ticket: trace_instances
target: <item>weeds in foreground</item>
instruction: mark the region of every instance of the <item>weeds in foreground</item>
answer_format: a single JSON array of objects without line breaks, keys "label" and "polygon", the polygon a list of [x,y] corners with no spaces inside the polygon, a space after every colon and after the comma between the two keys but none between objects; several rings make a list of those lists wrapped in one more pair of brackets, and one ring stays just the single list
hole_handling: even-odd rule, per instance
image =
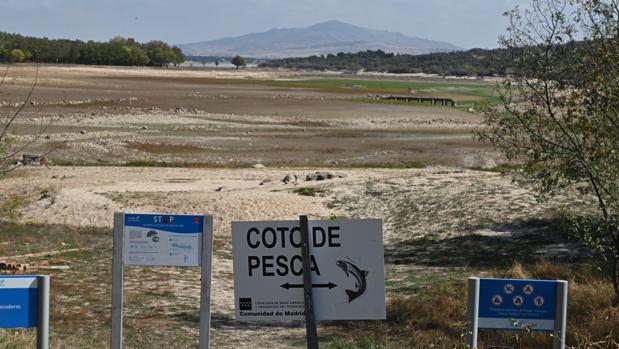
[{"label": "weeds in foreground", "polygon": [[29,202],[26,198],[20,195],[11,195],[6,198],[1,200],[0,201],[0,216],[4,219],[13,219],[17,218],[18,213],[19,209],[27,206]]},{"label": "weeds in foreground", "polygon": [[[394,297],[388,302],[387,321],[369,322],[349,322],[345,324],[345,336],[334,335],[326,341],[324,348],[332,349],[365,348],[369,349],[438,348],[466,348],[466,283],[462,281],[449,281],[412,295]],[[567,279],[570,283],[569,294],[567,348],[619,348],[619,307],[613,303],[614,295],[612,284],[595,266],[582,265],[559,264],[548,262],[540,262],[526,267],[516,262],[508,271],[494,271],[489,274],[496,277],[530,278],[543,279]],[[534,349],[551,348],[553,339],[551,334],[531,331],[507,332],[486,330],[480,332],[480,349],[496,346],[523,349]]]},{"label": "weeds in foreground", "polygon": [[325,196],[327,192],[327,190],[322,188],[312,187],[299,187],[301,188],[296,188],[291,191],[294,193],[303,196],[308,196],[312,197],[321,196]]}]

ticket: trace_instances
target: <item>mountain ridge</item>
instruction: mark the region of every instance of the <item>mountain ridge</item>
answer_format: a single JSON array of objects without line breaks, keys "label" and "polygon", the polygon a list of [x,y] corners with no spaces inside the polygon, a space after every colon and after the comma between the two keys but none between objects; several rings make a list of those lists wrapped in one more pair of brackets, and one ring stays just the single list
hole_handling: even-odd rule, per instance
[{"label": "mountain ridge", "polygon": [[335,20],[331,20],[300,28],[273,28],[264,32],[247,34],[239,36],[177,45],[186,55],[203,56],[228,56],[239,55],[257,58],[277,58],[335,54],[342,52],[351,53],[368,50],[380,50],[393,53],[414,54],[420,54],[455,51],[461,50],[461,48],[449,43],[414,37],[410,37],[398,32],[365,28]]}]

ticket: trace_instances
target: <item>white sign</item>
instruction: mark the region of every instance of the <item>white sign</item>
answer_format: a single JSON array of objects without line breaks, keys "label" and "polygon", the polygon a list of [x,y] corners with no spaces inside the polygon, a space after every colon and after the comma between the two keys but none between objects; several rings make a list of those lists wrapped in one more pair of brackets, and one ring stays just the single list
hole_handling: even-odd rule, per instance
[{"label": "white sign", "polygon": [[[317,320],[341,320],[386,319],[384,272],[384,256],[382,226],[382,220],[329,220],[329,221],[309,221],[310,266],[312,277],[315,316]],[[236,319],[247,321],[272,320],[287,321],[304,319],[303,274],[301,251],[301,232],[298,221],[267,221],[263,222],[232,222],[232,229],[236,314]]]},{"label": "white sign", "polygon": [[125,214],[124,223],[124,265],[178,266],[200,266],[202,243],[202,237],[204,221],[203,216],[195,215],[172,215],[150,214]]}]

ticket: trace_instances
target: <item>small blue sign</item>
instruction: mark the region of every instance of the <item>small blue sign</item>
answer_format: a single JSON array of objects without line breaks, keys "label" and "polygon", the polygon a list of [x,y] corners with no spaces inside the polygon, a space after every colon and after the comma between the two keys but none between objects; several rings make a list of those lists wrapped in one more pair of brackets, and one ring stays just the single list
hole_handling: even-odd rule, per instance
[{"label": "small blue sign", "polygon": [[479,328],[506,329],[521,329],[525,327],[537,331],[553,331],[556,318],[557,281],[510,279],[480,279],[479,300],[479,308],[478,312],[479,322]]},{"label": "small blue sign", "polygon": [[36,327],[38,324],[38,286],[37,284],[38,276],[0,276],[0,328],[21,328]]}]

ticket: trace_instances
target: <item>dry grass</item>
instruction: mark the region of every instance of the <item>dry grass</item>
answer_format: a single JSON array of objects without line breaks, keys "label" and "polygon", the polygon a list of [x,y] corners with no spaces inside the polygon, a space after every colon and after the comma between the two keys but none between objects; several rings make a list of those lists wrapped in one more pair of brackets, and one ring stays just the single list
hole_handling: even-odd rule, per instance
[{"label": "dry grass", "polygon": [[139,143],[135,142],[133,143],[128,143],[127,146],[130,149],[134,149],[143,152],[154,154],[192,154],[201,153],[207,150],[203,148],[192,144],[174,144],[152,143]]},{"label": "dry grass", "polygon": [[[446,283],[410,296],[400,296],[392,299],[388,304],[388,320],[383,322],[348,323],[350,333],[344,338],[332,338],[325,347],[338,349],[367,348],[379,349],[388,348],[465,348],[466,322],[466,289],[465,281]],[[527,267],[515,262],[510,270],[492,272],[491,276],[504,277],[550,279],[567,279],[570,283],[569,294],[567,348],[619,348],[619,306],[613,304],[614,294],[611,282],[593,266],[561,264],[541,262]],[[552,347],[552,335],[545,333],[482,331],[480,335],[480,349],[495,346],[523,349],[533,349],[548,348]]]}]

